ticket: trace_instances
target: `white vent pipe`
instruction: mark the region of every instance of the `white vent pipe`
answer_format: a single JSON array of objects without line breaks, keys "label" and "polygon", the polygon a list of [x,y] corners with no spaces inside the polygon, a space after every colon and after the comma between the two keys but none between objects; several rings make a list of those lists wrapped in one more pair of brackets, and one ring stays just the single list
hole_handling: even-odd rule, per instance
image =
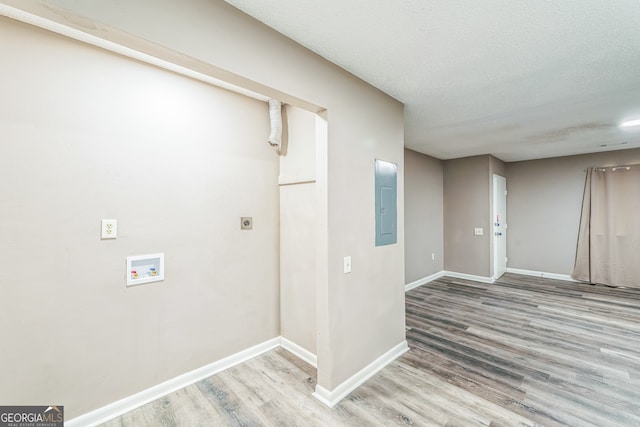
[{"label": "white vent pipe", "polygon": [[282,120],[281,107],[282,105],[280,101],[273,99],[269,99],[269,113],[270,117],[271,131],[268,140],[269,144],[275,148],[279,153],[281,148],[282,128]]}]

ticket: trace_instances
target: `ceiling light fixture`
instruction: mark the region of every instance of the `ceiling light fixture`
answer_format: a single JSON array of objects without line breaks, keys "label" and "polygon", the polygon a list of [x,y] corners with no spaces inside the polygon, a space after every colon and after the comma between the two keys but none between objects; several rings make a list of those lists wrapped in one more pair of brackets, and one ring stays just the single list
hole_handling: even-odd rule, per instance
[{"label": "ceiling light fixture", "polygon": [[620,124],[620,127],[624,127],[639,126],[640,124],[640,119],[636,120],[634,120],[626,121]]}]

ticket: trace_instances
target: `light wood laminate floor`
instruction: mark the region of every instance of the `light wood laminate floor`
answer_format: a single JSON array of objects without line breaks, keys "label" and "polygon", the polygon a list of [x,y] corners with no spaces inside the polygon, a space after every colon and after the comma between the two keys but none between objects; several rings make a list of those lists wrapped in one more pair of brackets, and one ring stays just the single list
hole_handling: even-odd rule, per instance
[{"label": "light wood laminate floor", "polygon": [[411,350],[372,378],[333,408],[327,407],[311,396],[315,386],[315,369],[282,349],[277,349],[155,401],[109,422],[106,426],[385,426],[408,425],[459,426],[640,426],[640,290],[621,289],[507,274],[493,285],[445,277],[406,293],[407,337]]}]

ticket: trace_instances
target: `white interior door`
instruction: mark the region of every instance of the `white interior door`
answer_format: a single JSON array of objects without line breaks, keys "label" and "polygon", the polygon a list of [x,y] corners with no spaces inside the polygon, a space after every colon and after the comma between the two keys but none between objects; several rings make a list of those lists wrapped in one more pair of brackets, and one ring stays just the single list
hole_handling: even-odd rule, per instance
[{"label": "white interior door", "polygon": [[497,279],[505,273],[507,268],[507,252],[506,241],[507,233],[506,200],[507,196],[506,183],[506,178],[498,175],[493,174],[493,218],[493,268],[494,278]]}]

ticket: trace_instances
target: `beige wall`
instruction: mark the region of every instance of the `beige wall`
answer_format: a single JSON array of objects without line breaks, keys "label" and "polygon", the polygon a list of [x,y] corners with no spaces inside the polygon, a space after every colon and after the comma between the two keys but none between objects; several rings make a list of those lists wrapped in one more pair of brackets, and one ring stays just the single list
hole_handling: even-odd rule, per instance
[{"label": "beige wall", "polygon": [[316,335],[316,261],[317,219],[319,207],[317,201],[317,190],[315,182],[315,154],[316,142],[315,115],[311,113],[289,105],[285,107],[287,130],[287,149],[280,158],[280,295],[281,331],[282,336],[314,354],[317,350]]},{"label": "beige wall", "polygon": [[[327,390],[332,390],[379,356],[404,340],[404,256],[403,105],[383,93],[220,1],[198,0],[142,0],[115,4],[111,1],[48,0],[47,4],[70,8],[77,13],[107,24],[106,26],[48,11],[36,2],[1,0],[19,7],[46,13],[70,25],[85,28],[107,39],[121,29],[141,39],[118,36],[133,47],[146,46],[140,39],[148,40],[215,66],[213,71],[226,78],[225,70],[278,91],[326,108],[328,124],[328,145],[322,154],[326,159],[325,166],[318,174],[320,194],[326,194],[318,212],[319,234],[317,260],[317,281],[318,383]],[[382,247],[374,247],[374,161],[377,157],[399,165],[398,198],[398,244]],[[93,394],[91,402],[82,401],[81,408],[86,409],[109,402],[113,393]],[[343,256],[352,256],[352,273],[346,275],[342,273]],[[252,160],[236,170],[251,174]],[[154,383],[158,374],[154,371],[145,376],[146,383]],[[238,316],[246,314],[247,308],[241,305],[237,310]],[[254,298],[252,294],[241,291],[241,297]],[[201,366],[198,362],[189,363],[189,369]],[[264,141],[262,136],[256,136],[255,141]],[[227,265],[236,265],[232,258]],[[127,393],[120,388],[116,394]],[[123,387],[109,383],[108,387]]]},{"label": "beige wall", "polygon": [[574,263],[585,178],[585,169],[591,166],[609,166],[640,163],[640,149],[632,149],[593,154],[509,163],[506,166],[508,181],[508,267],[514,268],[568,275],[572,273]]},{"label": "beige wall", "polygon": [[[407,284],[441,271],[444,269],[443,229],[443,161],[409,150],[405,149],[405,280]],[[432,260],[432,254],[435,254],[435,260]]]},{"label": "beige wall", "polygon": [[496,174],[496,175],[505,176],[506,172],[506,163],[505,163],[499,159],[493,156],[489,156],[489,161],[490,173],[491,175]]},{"label": "beige wall", "polygon": [[[490,224],[490,156],[486,155],[444,161],[444,254],[445,270],[460,273],[488,277],[490,276],[490,240],[491,235]],[[484,236],[474,236],[475,227],[483,227]]]},{"label": "beige wall", "polygon": [[[1,205],[0,274],[4,302],[0,315],[2,381],[0,385],[0,401],[4,404],[63,403],[69,419],[279,335],[278,254],[278,156],[266,142],[269,126],[266,104],[105,52],[2,17],[0,21],[0,49],[4,58],[0,73],[0,91],[5,102],[0,102],[0,195]],[[165,252],[166,281],[126,288],[126,256]],[[115,240],[99,240],[100,218],[117,218],[119,237]],[[254,231],[240,231],[240,216],[254,216]]]}]

